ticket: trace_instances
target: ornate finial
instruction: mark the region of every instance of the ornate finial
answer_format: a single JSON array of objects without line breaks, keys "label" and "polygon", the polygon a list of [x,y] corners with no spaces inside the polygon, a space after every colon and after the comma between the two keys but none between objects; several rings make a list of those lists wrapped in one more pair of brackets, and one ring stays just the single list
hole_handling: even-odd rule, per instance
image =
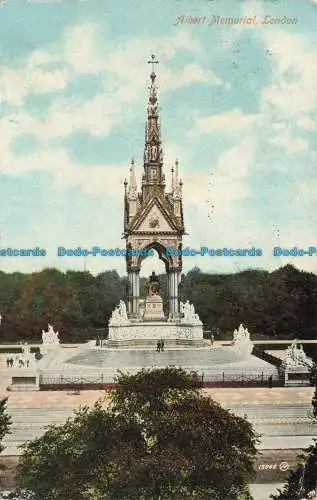
[{"label": "ornate finial", "polygon": [[150,77],[152,81],[152,85],[153,84],[156,77],[156,75],[154,69],[154,65],[159,63],[158,59],[157,61],[156,58],[156,57],[153,53],[151,56],[151,60],[148,61],[148,64],[152,64],[152,71]]},{"label": "ornate finial", "polygon": [[134,200],[135,199],[137,192],[137,185],[135,175],[135,165],[134,158],[133,156],[131,160],[130,175],[129,191],[131,198],[132,196]]}]

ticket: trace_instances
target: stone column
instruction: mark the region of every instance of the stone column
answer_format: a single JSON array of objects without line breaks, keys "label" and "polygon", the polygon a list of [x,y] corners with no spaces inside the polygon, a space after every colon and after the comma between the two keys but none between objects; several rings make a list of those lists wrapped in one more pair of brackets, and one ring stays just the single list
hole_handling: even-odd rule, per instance
[{"label": "stone column", "polygon": [[136,316],[140,315],[139,314],[139,307],[140,289],[140,279],[139,275],[140,271],[139,270],[135,272],[135,311]]},{"label": "stone column", "polygon": [[131,276],[131,309],[130,314],[134,317],[138,315],[139,311],[139,270],[134,270],[130,272]]},{"label": "stone column", "polygon": [[132,277],[132,273],[130,272],[128,272],[128,280],[129,286],[127,299],[128,305],[128,313],[131,314],[132,312],[132,304],[133,288]]},{"label": "stone column", "polygon": [[179,286],[181,275],[179,271],[175,271],[175,313],[176,317],[179,317],[180,313],[179,306]]},{"label": "stone column", "polygon": [[178,286],[180,278],[180,273],[174,270],[169,273],[168,277],[169,297],[169,306],[171,317],[175,318],[179,317],[179,305],[178,290]]},{"label": "stone column", "polygon": [[173,273],[173,312],[175,317],[177,316],[178,308],[178,286],[177,273],[175,270]]},{"label": "stone column", "polygon": [[172,281],[173,274],[170,270],[168,273],[168,289],[169,307],[169,313],[172,318],[173,316],[173,279]]}]

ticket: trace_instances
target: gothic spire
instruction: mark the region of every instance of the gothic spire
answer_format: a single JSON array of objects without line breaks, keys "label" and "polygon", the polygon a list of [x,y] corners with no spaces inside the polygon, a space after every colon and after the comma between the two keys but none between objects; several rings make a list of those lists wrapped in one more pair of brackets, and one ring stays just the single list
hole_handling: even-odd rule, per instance
[{"label": "gothic spire", "polygon": [[149,90],[149,95],[147,109],[147,121],[145,131],[145,144],[144,161],[145,165],[150,163],[155,164],[162,163],[162,155],[159,120],[158,110],[157,87],[155,83],[156,75],[154,70],[155,64],[159,64],[154,54],[148,62],[148,63],[152,65],[152,71],[150,75],[151,83]]}]

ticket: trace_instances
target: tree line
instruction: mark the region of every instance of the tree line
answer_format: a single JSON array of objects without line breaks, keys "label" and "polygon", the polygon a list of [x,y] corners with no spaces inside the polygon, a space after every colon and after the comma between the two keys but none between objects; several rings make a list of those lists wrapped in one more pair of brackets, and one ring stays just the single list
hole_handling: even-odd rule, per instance
[{"label": "tree line", "polygon": [[[195,307],[204,324],[204,329],[218,331],[221,338],[231,338],[232,332],[242,322],[254,336],[263,335],[274,338],[312,338],[317,330],[317,276],[311,273],[300,271],[290,264],[272,272],[261,270],[248,270],[233,274],[210,274],[195,268],[182,276],[179,292],[182,300],[189,300]],[[120,277],[116,270],[109,270],[94,276],[89,271],[72,271],[62,272],[56,269],[46,269],[40,272],[25,274],[17,272],[11,273],[0,272],[0,311],[2,318],[0,329],[0,342],[41,340],[41,332],[50,322],[60,333],[60,337],[63,342],[76,342],[107,334],[106,327],[114,307],[128,294],[128,282],[126,276]],[[167,275],[159,275],[162,297],[167,312]],[[145,278],[141,278],[140,295],[145,296]]]}]

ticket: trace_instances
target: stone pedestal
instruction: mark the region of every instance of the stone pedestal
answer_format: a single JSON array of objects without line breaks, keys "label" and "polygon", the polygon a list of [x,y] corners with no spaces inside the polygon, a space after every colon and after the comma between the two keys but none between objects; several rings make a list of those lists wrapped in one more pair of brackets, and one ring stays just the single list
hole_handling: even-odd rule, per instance
[{"label": "stone pedestal", "polygon": [[163,303],[162,298],[158,295],[151,295],[153,296],[148,296],[145,301],[145,306],[143,319],[147,321],[164,320],[165,318],[163,308]]},{"label": "stone pedestal", "polygon": [[301,366],[295,367],[286,367],[282,365],[279,371],[285,387],[286,386],[292,387],[299,386],[311,386],[310,379],[310,371],[308,367]]},{"label": "stone pedestal", "polygon": [[20,369],[12,370],[11,377],[11,384],[6,388],[10,391],[40,391],[39,380],[39,375],[38,370],[30,368],[22,368]]}]

